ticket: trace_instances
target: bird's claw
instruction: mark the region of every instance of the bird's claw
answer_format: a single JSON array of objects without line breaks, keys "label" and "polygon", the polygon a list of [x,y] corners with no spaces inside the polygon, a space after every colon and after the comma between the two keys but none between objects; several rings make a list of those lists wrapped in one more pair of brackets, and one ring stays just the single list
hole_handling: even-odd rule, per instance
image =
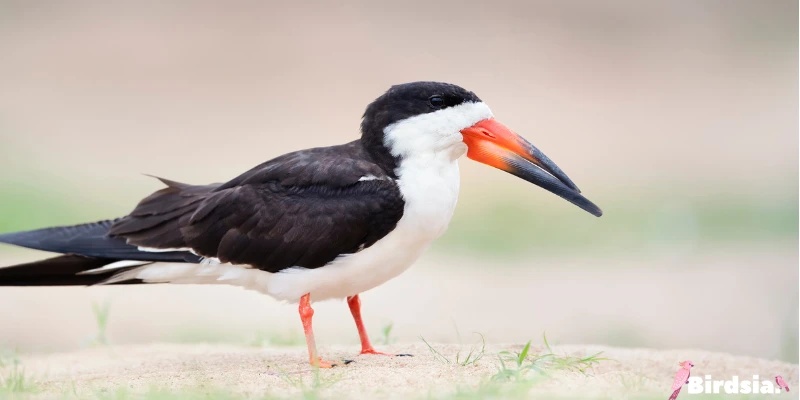
[{"label": "bird's claw", "polygon": [[320,358],[315,362],[314,360],[310,360],[310,364],[313,366],[320,368],[327,369],[332,368],[339,365],[333,362],[323,360]]},{"label": "bird's claw", "polygon": [[379,355],[395,357],[414,357],[412,356],[414,355],[402,353],[404,354],[396,354],[379,352],[373,349],[361,349],[363,350],[359,353],[362,354],[368,354]]},{"label": "bird's claw", "polygon": [[390,356],[394,356],[394,354],[385,353],[376,351],[376,350],[370,348],[368,349],[361,349],[363,350],[359,353],[362,355],[366,354],[379,355]]}]

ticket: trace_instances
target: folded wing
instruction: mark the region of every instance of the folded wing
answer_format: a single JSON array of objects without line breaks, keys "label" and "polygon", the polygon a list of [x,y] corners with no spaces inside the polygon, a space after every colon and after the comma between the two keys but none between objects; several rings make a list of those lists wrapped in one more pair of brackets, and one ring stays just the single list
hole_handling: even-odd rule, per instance
[{"label": "folded wing", "polygon": [[205,186],[192,186],[164,180],[168,187],[143,200],[132,213],[114,224],[109,232],[111,236],[123,238],[130,244],[149,249],[187,249],[203,257],[217,259],[221,262],[250,266],[271,272],[293,267],[315,268],[323,266],[340,255],[353,253],[370,246],[392,230],[402,216],[404,203],[396,183],[373,163],[366,162],[357,143],[347,145],[306,150],[288,154],[263,164],[225,184]]}]

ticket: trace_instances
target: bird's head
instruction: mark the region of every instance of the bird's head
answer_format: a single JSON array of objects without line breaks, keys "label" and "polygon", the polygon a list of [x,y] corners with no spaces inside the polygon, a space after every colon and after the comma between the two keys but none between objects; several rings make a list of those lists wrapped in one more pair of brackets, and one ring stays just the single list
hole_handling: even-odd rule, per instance
[{"label": "bird's head", "polygon": [[687,360],[680,363],[679,362],[679,366],[683,367],[685,369],[690,370],[695,365],[689,360]]},{"label": "bird's head", "polygon": [[414,82],[394,86],[368,106],[364,114],[361,126],[363,143],[380,164],[395,173],[405,160],[418,160],[422,162],[433,157],[450,157],[454,159],[466,153],[470,159],[505,171],[545,189],[598,217],[602,215],[601,209],[583,196],[578,188],[556,164],[528,141],[495,119],[489,107],[473,93],[455,85],[436,82]]}]

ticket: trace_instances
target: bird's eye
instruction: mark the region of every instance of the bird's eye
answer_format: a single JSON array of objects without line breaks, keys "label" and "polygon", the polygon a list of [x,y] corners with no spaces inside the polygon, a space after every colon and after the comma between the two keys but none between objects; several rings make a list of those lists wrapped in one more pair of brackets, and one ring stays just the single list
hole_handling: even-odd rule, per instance
[{"label": "bird's eye", "polygon": [[440,96],[434,96],[430,97],[429,102],[432,106],[436,108],[440,108],[444,106],[444,101],[442,97]]}]

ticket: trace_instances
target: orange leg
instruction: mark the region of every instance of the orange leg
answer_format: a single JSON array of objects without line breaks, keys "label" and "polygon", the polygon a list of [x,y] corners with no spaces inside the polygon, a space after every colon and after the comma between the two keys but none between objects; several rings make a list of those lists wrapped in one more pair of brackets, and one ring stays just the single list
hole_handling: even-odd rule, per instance
[{"label": "orange leg", "polygon": [[310,294],[306,294],[301,297],[299,304],[299,312],[303,326],[308,348],[310,365],[322,368],[330,368],[337,365],[336,364],[323,360],[318,356],[312,326],[312,319],[314,312],[310,305]]},{"label": "orange leg", "polygon": [[360,310],[360,299],[358,295],[347,297],[347,301],[358,330],[362,347],[361,354],[372,354],[392,356],[394,355],[375,351],[371,344],[363,323]]}]

